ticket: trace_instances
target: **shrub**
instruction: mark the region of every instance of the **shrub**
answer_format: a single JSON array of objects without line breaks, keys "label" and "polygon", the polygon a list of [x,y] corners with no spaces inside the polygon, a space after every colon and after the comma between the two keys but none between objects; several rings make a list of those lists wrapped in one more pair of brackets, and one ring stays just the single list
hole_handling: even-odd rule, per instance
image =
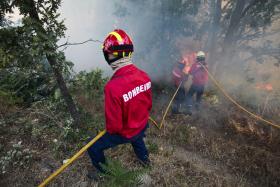
[{"label": "shrub", "polygon": [[133,170],[128,170],[127,168],[123,167],[121,163],[119,161],[109,160],[108,160],[107,164],[103,166],[107,174],[104,175],[104,181],[102,186],[110,187],[114,186],[115,187],[128,187],[140,185],[142,183],[141,179],[141,175],[143,175],[145,171],[145,169]]},{"label": "shrub", "polygon": [[75,92],[81,94],[85,96],[85,98],[91,100],[98,97],[102,94],[103,94],[103,88],[108,79],[109,78],[103,78],[102,75],[103,74],[102,70],[98,69],[94,69],[96,70],[89,72],[82,71],[75,76],[72,88]]},{"label": "shrub", "polygon": [[31,149],[24,149],[21,143],[22,143],[21,141],[13,145],[12,149],[8,151],[5,155],[0,158],[0,170],[1,174],[3,174],[7,173],[10,169],[12,167],[26,167],[30,162],[32,158],[32,154],[30,150]]}]

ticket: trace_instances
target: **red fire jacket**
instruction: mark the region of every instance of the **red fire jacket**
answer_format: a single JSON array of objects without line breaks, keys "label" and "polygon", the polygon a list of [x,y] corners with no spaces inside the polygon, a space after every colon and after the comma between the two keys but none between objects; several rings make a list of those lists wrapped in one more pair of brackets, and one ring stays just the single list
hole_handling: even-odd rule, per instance
[{"label": "red fire jacket", "polygon": [[105,106],[106,128],[107,132],[114,134],[118,134],[126,138],[130,138],[136,135],[145,128],[149,117],[149,113],[152,107],[152,102],[151,81],[147,74],[133,65],[129,65],[124,67],[123,67],[116,71],[109,82],[106,84],[104,92],[105,94]]},{"label": "red fire jacket", "polygon": [[[197,62],[192,65],[190,70],[189,73],[193,76],[193,80],[192,80],[194,85],[205,85],[207,83],[208,79],[208,74],[202,66]],[[205,64],[206,68],[208,67]]]}]

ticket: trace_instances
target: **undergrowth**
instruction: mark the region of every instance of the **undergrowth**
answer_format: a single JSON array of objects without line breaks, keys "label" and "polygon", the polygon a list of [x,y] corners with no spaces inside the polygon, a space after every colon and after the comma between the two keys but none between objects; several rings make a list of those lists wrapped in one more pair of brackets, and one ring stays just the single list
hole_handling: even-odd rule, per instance
[{"label": "undergrowth", "polygon": [[105,170],[105,174],[103,175],[104,179],[102,183],[102,186],[107,187],[128,187],[137,186],[143,183],[141,176],[148,170],[143,168],[134,170],[129,170],[123,166],[122,165],[120,161],[112,160],[108,160],[107,164],[102,166]]}]

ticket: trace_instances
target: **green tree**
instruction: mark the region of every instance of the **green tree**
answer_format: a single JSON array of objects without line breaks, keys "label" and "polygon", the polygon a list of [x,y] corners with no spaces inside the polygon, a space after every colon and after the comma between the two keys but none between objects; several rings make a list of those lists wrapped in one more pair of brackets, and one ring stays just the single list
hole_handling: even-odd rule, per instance
[{"label": "green tree", "polygon": [[277,19],[279,19],[280,13],[279,15],[280,2],[278,1],[249,0],[243,1],[240,0],[236,1],[229,1],[229,6],[224,8],[227,13],[224,17],[224,23],[228,22],[227,26],[225,29],[225,36],[223,42],[224,49],[227,50],[232,51],[231,49],[236,47],[236,45],[240,45],[248,41],[262,37],[266,35],[267,28]]},{"label": "green tree", "polygon": [[[58,50],[57,41],[64,36],[66,28],[63,22],[58,19],[60,15],[57,11],[61,4],[61,0],[24,0],[26,1],[18,0],[2,0],[0,6],[0,20],[2,26],[0,36],[1,36],[0,63],[2,67],[7,65],[21,67],[25,65],[36,67],[37,64],[47,59],[52,70],[58,86],[67,105],[69,111],[76,125],[80,125],[80,117],[74,102],[68,90],[63,76],[63,72],[69,72],[69,64],[65,59],[64,53]],[[13,12],[13,8],[18,8],[23,17],[21,25],[10,27],[5,27],[4,21],[5,23],[4,15],[9,12]]]},{"label": "green tree", "polygon": [[252,46],[251,42],[260,38],[264,41],[267,36],[275,34],[280,31],[269,31],[269,27],[279,19],[280,1],[247,0],[230,0],[226,1],[216,0],[211,2],[211,21],[210,32],[208,36],[208,47],[210,54],[210,63],[212,66],[212,71],[215,72],[217,65],[223,68],[223,62],[231,62],[232,58],[241,52],[247,52],[251,54],[250,59],[258,60],[267,55],[268,55],[277,59],[277,53],[279,53],[279,46],[268,45],[269,41],[263,42],[263,46]]}]

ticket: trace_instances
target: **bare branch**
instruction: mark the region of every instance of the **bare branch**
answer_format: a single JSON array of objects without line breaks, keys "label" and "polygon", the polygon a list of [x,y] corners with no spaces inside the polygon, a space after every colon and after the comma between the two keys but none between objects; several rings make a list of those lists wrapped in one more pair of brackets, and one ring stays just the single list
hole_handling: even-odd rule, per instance
[{"label": "bare branch", "polygon": [[241,17],[244,17],[248,10],[255,5],[258,1],[259,0],[252,0],[247,7],[245,7],[241,15]]},{"label": "bare branch", "polygon": [[[99,40],[89,39],[88,40],[81,42],[72,43],[68,43],[68,41],[65,43],[57,47],[57,49],[61,47],[70,46],[77,45],[81,45],[89,42],[102,43],[104,43]],[[64,49],[65,51],[65,48]]]},{"label": "bare branch", "polygon": [[239,40],[240,40],[240,43],[245,42],[243,41],[247,42],[249,40],[255,40],[261,37],[264,38],[272,36],[276,34],[279,34],[280,33],[280,29],[275,29],[277,30],[272,30],[271,32],[267,32],[255,31],[253,34],[252,30],[245,33],[243,35]]},{"label": "bare branch", "polygon": [[233,2],[229,1],[222,7],[222,12],[223,12],[227,11],[225,10],[228,9],[229,5]]}]

